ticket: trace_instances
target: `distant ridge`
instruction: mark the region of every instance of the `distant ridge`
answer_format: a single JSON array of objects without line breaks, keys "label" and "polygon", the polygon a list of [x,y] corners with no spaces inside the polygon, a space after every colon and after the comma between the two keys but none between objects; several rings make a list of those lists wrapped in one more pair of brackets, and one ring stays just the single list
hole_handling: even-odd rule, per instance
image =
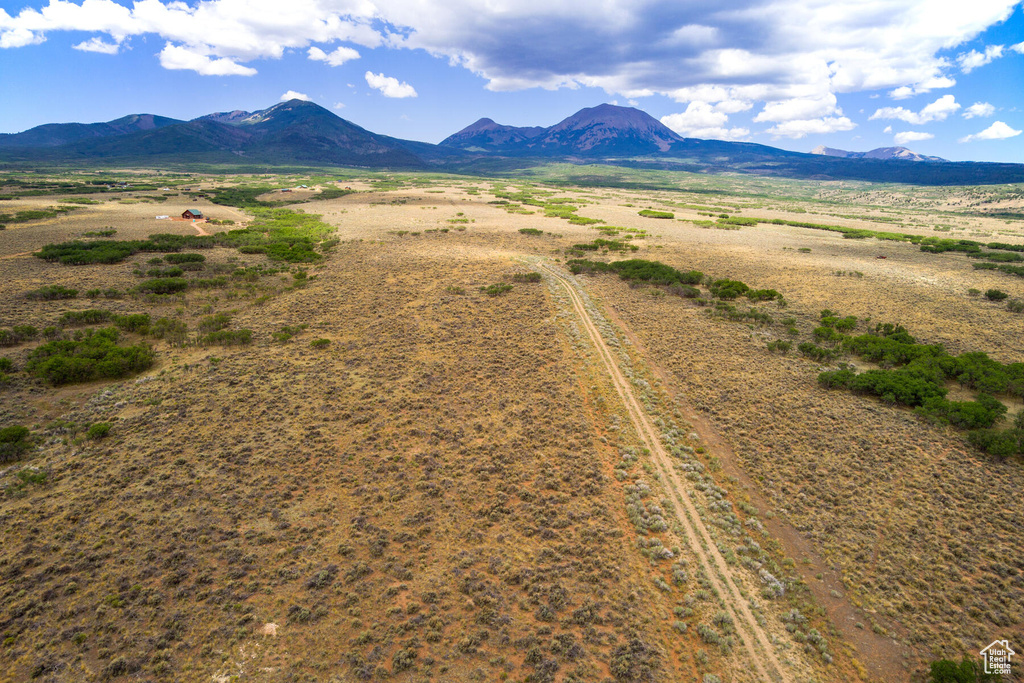
[{"label": "distant ridge", "polygon": [[[314,103],[295,99],[253,112],[238,110],[213,113],[187,122],[143,113],[95,124],[46,124],[21,133],[0,135],[0,164],[9,168],[34,168],[42,164],[108,164],[189,168],[193,164],[421,169],[480,175],[508,175],[530,167],[555,161],[578,165],[605,164],[644,169],[672,170],[703,174],[735,173],[820,180],[837,179],[931,185],[956,185],[1024,182],[1024,164],[949,162],[901,148],[886,148],[860,153],[821,147],[811,155],[754,143],[682,138],[642,110],[605,104],[581,110],[550,127],[516,127],[481,118],[437,145],[389,137],[369,131]],[[584,183],[591,173],[569,174]]]},{"label": "distant ridge", "polygon": [[821,145],[811,150],[811,154],[841,158],[856,159],[901,160],[907,161],[946,162],[944,158],[923,155],[901,146],[876,148],[867,152],[855,152],[832,148]]},{"label": "distant ridge", "polygon": [[109,122],[87,124],[77,123],[55,124],[44,124],[20,133],[10,134],[0,134],[0,147],[57,147],[85,139],[124,135],[140,131],[153,130],[182,122],[176,119],[146,114],[135,114],[126,116]]}]

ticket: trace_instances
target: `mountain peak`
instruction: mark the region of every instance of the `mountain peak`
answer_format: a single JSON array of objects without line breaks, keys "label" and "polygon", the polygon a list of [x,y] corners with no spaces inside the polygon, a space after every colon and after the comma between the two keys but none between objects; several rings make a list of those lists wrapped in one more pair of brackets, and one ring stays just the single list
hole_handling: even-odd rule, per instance
[{"label": "mountain peak", "polygon": [[542,144],[564,144],[572,137],[571,144],[580,152],[616,147],[627,153],[626,147],[634,148],[632,153],[667,152],[673,144],[684,139],[642,110],[605,103],[591,108],[585,108],[552,127]]}]

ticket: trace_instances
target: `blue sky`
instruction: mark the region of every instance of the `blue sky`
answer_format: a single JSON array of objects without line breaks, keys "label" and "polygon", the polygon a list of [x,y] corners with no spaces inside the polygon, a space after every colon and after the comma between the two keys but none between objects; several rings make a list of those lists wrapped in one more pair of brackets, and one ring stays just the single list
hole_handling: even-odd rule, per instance
[{"label": "blue sky", "polygon": [[859,151],[897,145],[953,160],[1024,161],[1024,9],[1017,0],[861,0],[853,3],[830,0],[603,0],[587,5],[568,0],[191,0],[0,0],[0,132],[17,132],[43,123],[107,121],[134,112],[188,119],[216,111],[265,109],[290,94],[308,98],[366,129],[402,138],[436,142],[484,116],[509,125],[551,125],[583,107],[609,102],[641,108],[684,136],[749,141],[800,151],[821,145]]}]

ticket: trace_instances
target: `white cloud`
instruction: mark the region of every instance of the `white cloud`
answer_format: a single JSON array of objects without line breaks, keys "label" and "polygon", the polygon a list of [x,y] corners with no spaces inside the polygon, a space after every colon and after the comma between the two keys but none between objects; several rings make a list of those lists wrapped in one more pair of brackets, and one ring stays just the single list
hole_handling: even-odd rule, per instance
[{"label": "white cloud", "polygon": [[733,140],[745,139],[749,137],[750,133],[749,129],[739,127],[727,128],[728,114],[717,107],[702,101],[691,101],[684,112],[668,115],[661,118],[661,123],[682,136],[706,139]]},{"label": "white cloud", "polygon": [[418,97],[414,87],[404,82],[400,83],[397,78],[385,76],[383,73],[377,74],[367,71],[365,77],[367,84],[372,88],[379,90],[385,97],[394,98],[403,98]]},{"label": "white cloud", "polygon": [[108,43],[98,37],[93,37],[91,39],[72,46],[76,50],[113,55],[119,53],[120,45],[117,43]]},{"label": "white cloud", "polygon": [[784,121],[764,131],[776,138],[784,137],[794,139],[800,139],[809,134],[826,134],[835,132],[851,130],[857,126],[848,117],[829,117],[817,119]]},{"label": "white cloud", "polygon": [[1003,56],[1004,45],[992,45],[986,47],[984,53],[973,50],[967,53],[962,53],[957,57],[957,61],[963,73],[969,73],[975,69],[988,64],[994,60]]},{"label": "white cloud", "polygon": [[951,114],[962,107],[955,100],[955,96],[948,94],[927,105],[919,113],[900,107],[887,107],[878,109],[870,116],[868,120],[883,119],[892,119],[901,120],[914,125],[922,125],[929,122],[945,120]]},{"label": "white cloud", "polygon": [[299,92],[293,90],[289,90],[282,94],[279,101],[284,102],[294,99],[305,101],[311,101],[311,98],[307,94]]},{"label": "white cloud", "polygon": [[888,134],[892,133],[892,126],[890,125],[883,129],[883,133]]},{"label": "white cloud", "polygon": [[958,141],[962,143],[969,142],[976,140],[993,140],[1010,138],[1021,134],[1022,130],[1016,130],[1005,123],[1001,121],[997,121],[988,128],[976,134],[972,134],[959,139]]},{"label": "white cloud", "polygon": [[0,48],[17,48],[35,44],[39,44],[45,41],[45,37],[23,28],[14,28],[0,32]]},{"label": "white cloud", "polygon": [[796,98],[766,103],[764,109],[754,117],[754,122],[772,122],[815,119],[837,113],[841,114],[837,106],[837,100],[834,94],[829,93],[819,98]]},{"label": "white cloud", "polygon": [[360,58],[359,52],[351,48],[345,47],[339,47],[330,53],[326,53],[318,47],[313,46],[307,51],[308,59],[316,61],[323,61],[327,63],[331,66],[340,66],[349,61]]},{"label": "white cloud", "polygon": [[956,85],[956,80],[945,76],[938,76],[926,80],[912,86],[902,86],[891,91],[889,94],[892,99],[898,100],[905,99],[921,94],[926,94],[935,89],[945,89],[950,88]]},{"label": "white cloud", "polygon": [[[309,58],[335,65],[357,58],[355,47],[422,50],[481,76],[491,91],[592,86],[629,99],[661,93],[683,103],[697,100],[718,105],[720,112],[758,102],[764,122],[843,120],[840,110],[827,108],[837,94],[861,91],[890,91],[899,99],[954,85],[949,72],[998,57],[993,46],[980,53],[964,52],[962,63],[942,56],[1011,16],[1019,0],[978,0],[974,2],[943,2],[939,12],[934,0],[875,0],[859,3],[824,0],[720,0],[715,3],[672,0],[606,0],[588,5],[584,13],[574,0],[447,0],[443,3],[403,0],[132,0],[21,0],[42,6],[10,14],[0,9],[0,48],[11,49],[42,42],[51,31],[83,31],[107,45],[150,34],[169,46],[159,54],[165,68],[190,69],[208,75],[252,74],[255,60],[279,58],[290,52],[304,52]],[[715,98],[690,93],[710,89],[723,93]],[[1008,49],[1024,51],[1024,42]]]},{"label": "white cloud", "polygon": [[1023,42],[1012,45],[1008,48],[1016,52],[1024,54],[1024,42]]},{"label": "white cloud", "polygon": [[257,73],[255,69],[238,64],[228,58],[212,59],[207,55],[191,51],[187,48],[168,43],[159,54],[161,64],[164,68],[172,70],[191,70],[203,75],[214,75],[218,76],[231,75],[238,75],[251,76]]},{"label": "white cloud", "polygon": [[342,102],[338,102],[334,103],[333,108],[339,110],[346,108],[346,104]]},{"label": "white cloud", "polygon": [[911,142],[933,139],[934,135],[930,133],[911,131],[896,133],[894,137],[895,144],[900,145],[904,145]]},{"label": "white cloud", "polygon": [[978,117],[988,117],[993,115],[995,111],[995,107],[991,104],[986,102],[977,102],[966,109],[962,115],[963,117],[968,119]]}]

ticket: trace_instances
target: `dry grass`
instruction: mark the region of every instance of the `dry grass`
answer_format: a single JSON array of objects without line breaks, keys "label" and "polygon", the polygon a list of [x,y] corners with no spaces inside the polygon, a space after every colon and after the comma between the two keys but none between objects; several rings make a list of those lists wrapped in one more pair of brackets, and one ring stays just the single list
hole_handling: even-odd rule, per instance
[{"label": "dry grass", "polygon": [[[43,263],[25,252],[111,225],[122,240],[160,232],[196,233],[189,223],[153,220],[195,204],[103,202],[48,221],[21,224],[0,232],[0,327],[53,325],[64,311],[91,308],[180,319],[194,331],[205,316],[229,312],[232,326],[255,331],[251,347],[173,347],[157,340],[158,366],[139,379],[52,389],[19,373],[0,392],[0,426],[25,423],[40,437],[30,458],[1,467],[0,680],[100,680],[130,675],[157,680],[198,680],[233,676],[273,680],[644,680],[692,680],[710,672],[728,681],[754,680],[740,650],[713,644],[701,626],[728,636],[722,605],[672,519],[664,530],[638,530],[626,501],[639,488],[650,487],[649,506],[668,496],[563,294],[543,283],[518,283],[504,296],[486,297],[478,289],[531,269],[529,259],[563,259],[562,248],[598,236],[592,229],[491,205],[490,181],[388,180],[344,181],[360,193],[296,206],[336,225],[341,242],[302,287],[287,272],[162,300],[132,298],[38,302],[22,294],[46,284],[129,291],[153,254],[138,254],[122,264],[72,267]],[[688,481],[718,542],[738,556],[739,579],[799,680],[852,680],[890,666],[888,680],[905,678],[927,658],[976,651],[995,638],[1022,636],[1020,463],[995,463],[969,450],[959,435],[877,402],[817,388],[817,366],[798,357],[769,355],[764,341],[786,335],[779,324],[754,328],[705,315],[691,303],[601,277],[580,279],[619,328],[600,322],[606,340],[614,340]],[[1021,281],[973,270],[961,255],[924,255],[910,245],[850,240],[781,225],[709,231],[685,221],[653,221],[636,215],[647,206],[703,219],[679,203],[743,205],[742,213],[886,229],[885,225],[827,215],[908,211],[907,223],[956,203],[958,195],[921,193],[908,208],[878,189],[807,185],[809,194],[765,200],[765,190],[714,199],[659,192],[569,188],[556,195],[583,200],[579,214],[650,232],[637,255],[781,290],[789,307],[764,306],[777,320],[791,315],[806,338],[821,308],[903,324],[924,341],[945,343],[952,351],[983,350],[1006,362],[1021,360],[1020,318],[965,291],[997,286],[1023,299]],[[794,640],[782,615],[797,606],[826,637],[832,665]],[[829,623],[844,605],[863,616],[862,631],[894,632],[900,655]],[[265,258],[220,248],[207,252],[210,270],[260,264]],[[755,564],[772,569],[788,588],[784,599],[764,599]],[[812,567],[834,567],[836,598],[819,588]],[[38,341],[0,350],[21,368]],[[3,210],[54,205],[52,196],[4,202]],[[238,221],[243,213],[200,201],[204,214]],[[89,424],[111,423],[106,439],[86,438]],[[47,473],[41,484],[18,478],[28,468]],[[654,560],[658,547],[674,549],[672,560]],[[810,542],[799,555],[786,533]],[[993,235],[1003,222],[981,218]]]}]

